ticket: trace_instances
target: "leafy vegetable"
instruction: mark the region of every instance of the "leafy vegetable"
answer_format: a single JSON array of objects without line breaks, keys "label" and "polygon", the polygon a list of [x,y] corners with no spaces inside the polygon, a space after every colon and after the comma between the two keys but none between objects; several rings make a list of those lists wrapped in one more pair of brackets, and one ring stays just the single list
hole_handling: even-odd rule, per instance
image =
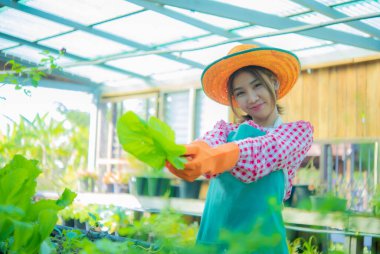
[{"label": "leafy vegetable", "polygon": [[33,203],[33,197],[36,190],[36,178],[42,172],[37,166],[37,161],[33,160],[28,160],[20,155],[16,155],[10,163],[0,170],[0,252],[7,253],[36,253],[46,245],[47,238],[53,230],[58,219],[57,215],[58,211],[71,204],[77,195],[66,188],[61,197],[57,200],[41,200]]},{"label": "leafy vegetable", "polygon": [[167,160],[178,169],[184,169],[185,158],[179,157],[185,153],[185,147],[182,145],[177,145],[175,142],[175,133],[167,124],[154,117],[149,118],[148,122],[146,122],[140,118],[133,111],[128,111],[117,121],[117,131],[119,140],[124,150],[136,157],[138,159],[155,169],[163,169],[166,160]]}]

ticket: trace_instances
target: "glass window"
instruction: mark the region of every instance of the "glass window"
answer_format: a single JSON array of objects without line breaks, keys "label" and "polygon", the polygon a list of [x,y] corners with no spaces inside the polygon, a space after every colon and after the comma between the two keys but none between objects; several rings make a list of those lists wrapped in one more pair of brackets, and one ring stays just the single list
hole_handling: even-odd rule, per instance
[{"label": "glass window", "polygon": [[195,131],[195,139],[203,135],[208,131],[211,130],[217,121],[222,120],[228,121],[228,107],[215,102],[207,97],[204,93],[202,89],[198,89],[196,93],[195,116],[195,121],[194,125]]},{"label": "glass window", "polygon": [[184,144],[189,142],[189,122],[190,118],[189,99],[189,91],[183,91],[179,92],[176,92],[164,94],[164,121],[175,131],[176,135],[176,144]]}]

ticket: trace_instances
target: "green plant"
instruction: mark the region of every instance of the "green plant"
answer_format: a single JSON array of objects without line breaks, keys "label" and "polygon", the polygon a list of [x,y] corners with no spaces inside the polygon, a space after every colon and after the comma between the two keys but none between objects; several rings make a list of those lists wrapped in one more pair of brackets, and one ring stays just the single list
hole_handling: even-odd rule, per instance
[{"label": "green plant", "polygon": [[313,157],[311,158],[310,158],[306,166],[297,170],[296,175],[294,180],[294,184],[307,185],[308,185],[309,190],[314,190],[319,189],[321,185],[320,180],[320,172],[314,165],[314,157]]},{"label": "green plant", "polygon": [[377,188],[377,190],[375,192],[371,202],[373,213],[376,217],[380,217],[380,188]]},{"label": "green plant", "polygon": [[300,253],[307,254],[317,254],[322,253],[318,251],[317,242],[315,236],[311,236],[308,240],[306,240],[303,238],[297,238],[292,242],[290,243],[288,242],[289,253],[292,254]]},{"label": "green plant", "polygon": [[76,203],[72,205],[67,207],[59,212],[60,217],[65,220],[73,219],[80,220],[78,221],[82,223],[89,222],[93,222],[98,220],[99,216],[98,214],[100,209],[98,205],[88,205],[78,204]]},{"label": "green plant", "polygon": [[[41,52],[40,54],[43,55],[36,67],[27,67],[23,65],[12,59],[8,61],[4,64],[4,71],[0,73],[0,83],[4,83],[3,85],[7,84],[11,84],[15,85],[15,90],[23,90],[25,94],[29,96],[31,95],[31,91],[24,86],[29,82],[36,88],[39,84],[40,80],[48,74],[46,73],[50,73],[54,70],[59,70],[63,69],[57,64],[58,59],[66,53],[65,49],[61,49],[57,57],[53,55],[47,50]],[[5,99],[5,97],[1,96],[0,99]]]},{"label": "green plant", "polygon": [[38,188],[44,190],[60,190],[65,186],[72,188],[76,187],[77,170],[87,168],[87,151],[89,135],[89,114],[84,112],[68,110],[61,104],[58,110],[65,120],[61,121],[50,118],[48,114],[41,116],[38,113],[31,122],[26,118],[21,116],[19,121],[9,125],[5,133],[0,133],[0,166],[2,166],[16,154],[22,154],[25,156],[38,159],[45,170],[42,175],[38,180],[39,183]]},{"label": "green plant", "polygon": [[164,166],[167,160],[177,168],[183,168],[185,160],[186,159],[179,157],[185,153],[185,147],[182,145],[177,145],[175,142],[175,133],[167,124],[154,117],[150,117],[148,121],[146,122],[140,118],[132,111],[128,111],[117,121],[117,131],[119,140],[124,150],[150,166],[157,170],[161,170]]},{"label": "green plant", "polygon": [[58,219],[57,213],[64,208],[72,203],[76,195],[67,188],[57,200],[41,200],[34,202],[32,199],[36,190],[36,178],[42,172],[37,165],[37,161],[33,160],[28,160],[20,155],[16,155],[10,163],[0,170],[0,240],[1,252],[6,253],[37,253],[42,248],[49,246],[47,239],[54,227]]}]

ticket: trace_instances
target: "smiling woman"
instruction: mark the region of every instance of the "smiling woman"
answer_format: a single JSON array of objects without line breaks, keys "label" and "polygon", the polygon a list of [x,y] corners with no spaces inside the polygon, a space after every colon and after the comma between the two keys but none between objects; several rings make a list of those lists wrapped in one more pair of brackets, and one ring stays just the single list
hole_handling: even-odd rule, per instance
[{"label": "smiling woman", "polygon": [[[281,212],[282,201],[290,197],[293,176],[313,143],[313,127],[307,122],[301,121],[290,123],[283,123],[279,113],[280,109],[276,101],[286,95],[296,82],[300,71],[300,65],[298,59],[293,53],[275,48],[259,48],[254,45],[243,44],[233,47],[227,56],[220,59],[207,66],[202,75],[203,90],[208,97],[222,104],[230,106],[240,120],[238,124],[221,121],[217,122],[214,128],[199,139],[186,146],[186,156],[188,160],[183,170],[179,170],[172,164],[168,162],[167,167],[173,174],[188,181],[193,181],[202,174],[211,179],[197,240],[199,245],[216,246],[222,252],[231,248],[230,233],[249,234],[254,240],[246,253],[288,253],[285,230]],[[236,108],[240,108],[246,115],[237,114]]]}]

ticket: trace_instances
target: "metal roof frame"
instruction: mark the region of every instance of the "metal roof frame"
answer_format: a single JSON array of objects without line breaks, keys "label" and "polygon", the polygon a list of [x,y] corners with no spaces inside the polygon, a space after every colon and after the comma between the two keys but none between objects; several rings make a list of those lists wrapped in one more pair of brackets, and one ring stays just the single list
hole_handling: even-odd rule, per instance
[{"label": "metal roof frame", "polygon": [[[49,13],[15,2],[11,0],[0,0],[0,4],[17,10],[59,23],[67,26],[72,27],[76,30],[84,31],[90,34],[96,35],[100,37],[112,40],[125,45],[133,47],[139,50],[153,50],[154,48],[145,45],[113,34],[94,28],[90,26],[86,26],[81,24]],[[198,68],[204,68],[203,65],[187,59],[177,57],[171,54],[164,54],[163,57],[192,66]]]},{"label": "metal roof frame", "polygon": [[[380,12],[355,17],[349,16],[336,9],[337,6],[356,3],[361,1],[353,1],[327,6],[316,0],[290,0],[310,10],[283,17],[237,6],[212,0],[123,0],[144,8],[137,11],[87,25],[76,22],[70,19],[58,16],[24,4],[20,1],[0,0],[0,8],[4,6],[70,27],[69,31],[46,37],[33,41],[20,38],[16,36],[0,32],[0,38],[19,44],[0,50],[0,59],[6,61],[10,59],[10,55],[1,51],[26,45],[36,49],[45,50],[54,53],[59,53],[58,49],[40,44],[39,42],[52,38],[77,31],[83,31],[92,35],[110,40],[135,49],[95,58],[87,58],[68,52],[64,55],[76,61],[75,63],[65,65],[61,67],[69,67],[85,65],[95,65],[101,68],[123,74],[128,78],[137,78],[144,81],[149,86],[156,87],[157,83],[151,76],[138,73],[120,67],[112,66],[106,62],[118,59],[148,55],[158,55],[193,68],[204,69],[204,65],[194,60],[184,58],[181,53],[191,51],[191,49],[185,49],[171,50],[166,47],[176,44],[208,37],[214,35],[226,38],[226,40],[212,45],[203,46],[205,48],[216,46],[231,42],[252,43],[263,46],[267,46],[256,39],[286,34],[298,34],[312,38],[330,41],[329,45],[342,44],[373,51],[380,52],[380,30],[375,26],[362,22],[362,20],[380,16]],[[94,26],[141,13],[150,10],[201,29],[209,34],[183,38],[151,46],[96,28]],[[247,23],[247,28],[258,26],[277,29],[278,31],[242,37],[236,31],[245,27],[236,27],[227,29],[220,26],[211,24],[167,7],[175,7]],[[297,16],[314,12],[330,17],[333,21],[317,24],[311,24],[291,19]],[[101,89],[102,85],[85,78],[60,71],[54,71],[55,75],[70,79],[78,82],[88,84],[92,89],[95,85]],[[369,35],[366,37],[325,27],[328,25],[342,23]],[[28,60],[16,58],[20,63],[28,66],[32,66]],[[192,49],[199,50],[202,46]]]},{"label": "metal roof frame", "polygon": [[[155,2],[165,5],[175,6],[179,8],[188,9],[227,18],[264,26],[279,29],[285,29],[309,24],[303,22],[292,20],[288,18],[281,17],[260,12],[213,1],[187,0],[155,0]],[[335,42],[354,46],[371,50],[380,51],[380,41],[370,38],[366,38],[359,36],[327,28],[318,28],[311,31],[305,31],[299,32],[300,34],[320,39],[333,41]]]},{"label": "metal roof frame", "polygon": [[[350,17],[332,8],[315,1],[316,0],[291,0],[294,2],[307,7],[316,12],[318,12],[334,19],[344,18],[348,17]],[[380,30],[378,30],[362,22],[358,21],[354,21],[346,24],[361,31],[369,34],[375,37],[380,38]]]}]

